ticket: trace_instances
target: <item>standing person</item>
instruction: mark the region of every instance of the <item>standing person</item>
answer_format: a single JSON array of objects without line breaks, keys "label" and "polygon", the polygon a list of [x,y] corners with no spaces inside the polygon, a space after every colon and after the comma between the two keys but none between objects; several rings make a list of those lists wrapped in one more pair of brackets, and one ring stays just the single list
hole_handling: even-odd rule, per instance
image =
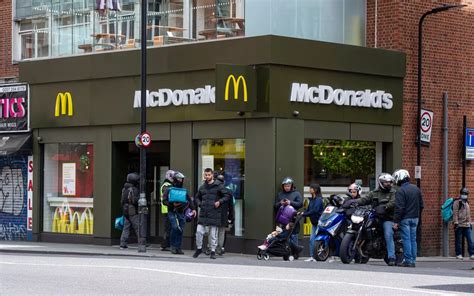
[{"label": "standing person", "polygon": [[312,226],[309,244],[310,257],[304,261],[308,262],[312,262],[316,261],[314,257],[314,244],[316,236],[316,231],[318,226],[318,222],[321,215],[324,209],[323,207],[323,203],[320,185],[312,183],[310,187],[309,191],[311,195],[308,207],[306,211],[299,213],[304,217],[309,217],[311,222]]},{"label": "standing person", "polygon": [[213,170],[207,167],[204,171],[205,182],[200,186],[195,196],[195,200],[197,205],[200,209],[196,234],[196,242],[197,248],[193,256],[196,259],[202,252],[203,236],[208,233],[211,244],[211,248],[210,259],[216,259],[215,254],[218,237],[218,227],[222,225],[221,217],[221,213],[223,209],[222,205],[229,201],[230,197],[222,182],[214,179]]},{"label": "standing person", "polygon": [[[218,243],[216,251],[218,255],[223,255],[225,251],[224,247],[227,227],[233,221],[234,217],[234,200],[232,192],[230,188],[226,186],[224,172],[220,172],[222,173],[217,174],[216,179],[224,184],[224,188],[229,196],[229,200],[225,202],[221,205],[222,209],[221,210],[221,226],[218,227]],[[208,249],[210,246],[210,240],[208,245]]]},{"label": "standing person", "polygon": [[124,249],[128,248],[128,240],[130,233],[130,228],[132,227],[136,235],[139,240],[139,244],[145,245],[145,237],[139,237],[139,221],[138,208],[139,192],[138,185],[140,176],[136,173],[128,173],[127,178],[122,190],[121,198],[121,202],[124,218],[125,216],[125,221],[120,240],[120,249]]},{"label": "standing person", "polygon": [[174,172],[172,179],[173,179],[172,186],[165,188],[163,196],[163,202],[168,208],[168,216],[171,227],[170,239],[171,251],[174,254],[184,254],[181,248],[183,232],[186,220],[184,214],[186,207],[191,207],[193,216],[197,216],[194,208],[194,204],[192,199],[183,186],[185,176],[179,172]]},{"label": "standing person", "polygon": [[377,179],[378,187],[374,190],[370,192],[364,197],[360,198],[357,202],[358,205],[363,205],[374,204],[377,216],[383,221],[384,236],[386,244],[388,261],[388,266],[394,266],[396,262],[395,247],[394,238],[393,240],[394,233],[393,224],[394,226],[393,218],[395,203],[395,194],[396,192],[393,188],[393,177],[387,173],[381,173]]},{"label": "standing person", "polygon": [[470,206],[468,200],[468,196],[469,192],[467,188],[462,188],[460,192],[460,198],[455,200],[453,203],[453,219],[455,235],[455,250],[457,259],[462,259],[462,242],[464,236],[467,241],[470,258],[474,260],[474,245],[472,239],[472,223],[470,211]]},{"label": "standing person", "polygon": [[415,267],[416,265],[417,248],[416,233],[421,211],[424,207],[424,205],[421,191],[418,187],[410,183],[410,176],[407,170],[402,169],[394,172],[393,176],[395,184],[399,187],[395,195],[395,200],[394,223],[393,227],[396,231],[400,227],[403,243],[404,259],[400,266],[407,267]]},{"label": "standing person", "polygon": [[171,231],[170,220],[168,216],[168,206],[163,203],[163,198],[165,189],[172,187],[173,183],[173,176],[176,172],[172,170],[168,170],[165,174],[165,178],[161,187],[160,188],[161,211],[161,212],[163,216],[164,232],[163,241],[161,245],[161,251],[170,251],[170,239]]},{"label": "standing person", "polygon": [[[285,177],[282,181],[281,185],[282,191],[278,193],[277,198],[276,196],[274,207],[276,211],[282,206],[287,205],[291,205],[294,209],[298,211],[303,205],[303,199],[300,193],[296,189],[293,179],[290,177]],[[298,245],[298,236],[300,229],[300,224],[298,221],[295,226],[293,233],[290,238],[294,245]]]}]

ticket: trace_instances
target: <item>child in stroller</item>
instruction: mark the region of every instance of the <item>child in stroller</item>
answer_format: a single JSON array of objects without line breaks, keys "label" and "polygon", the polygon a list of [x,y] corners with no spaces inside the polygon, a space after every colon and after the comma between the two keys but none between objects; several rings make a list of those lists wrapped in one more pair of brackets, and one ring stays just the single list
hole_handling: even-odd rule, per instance
[{"label": "child in stroller", "polygon": [[269,234],[263,244],[258,247],[257,260],[269,260],[270,255],[278,257],[282,257],[286,261],[292,261],[299,258],[299,256],[303,249],[303,247],[295,244],[290,240],[290,238],[294,230],[296,223],[298,223],[302,216],[296,214],[289,223],[283,227],[277,226],[275,230]]}]

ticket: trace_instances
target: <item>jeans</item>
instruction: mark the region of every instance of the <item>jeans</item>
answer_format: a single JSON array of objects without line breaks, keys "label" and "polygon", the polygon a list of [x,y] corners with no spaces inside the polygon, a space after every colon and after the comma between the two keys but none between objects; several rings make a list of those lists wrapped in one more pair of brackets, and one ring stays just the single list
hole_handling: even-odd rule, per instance
[{"label": "jeans", "polygon": [[161,245],[162,248],[169,248],[170,246],[170,236],[171,230],[170,219],[168,216],[168,214],[164,214],[163,220],[164,224],[164,230],[163,241]]},{"label": "jeans", "polygon": [[472,231],[471,227],[458,227],[455,231],[455,250],[456,256],[461,255],[462,255],[462,241],[463,237],[465,237],[467,241],[468,247],[468,251],[470,256],[474,256],[474,246],[472,236]]},{"label": "jeans", "polygon": [[401,234],[403,242],[404,261],[407,263],[416,263],[417,249],[416,234],[419,218],[409,218],[401,220],[400,225]]},{"label": "jeans", "polygon": [[314,254],[314,248],[316,236],[317,225],[312,225],[311,233],[310,236],[309,247],[310,257],[315,257]]},{"label": "jeans", "polygon": [[181,249],[182,240],[184,229],[185,224],[185,220],[184,213],[181,213],[173,211],[169,211],[168,213],[168,217],[170,222],[171,227],[170,242],[171,247],[177,249]]},{"label": "jeans", "polygon": [[393,225],[393,221],[385,221],[383,222],[384,236],[385,240],[387,249],[387,254],[389,259],[396,259],[395,253],[394,234]]},{"label": "jeans", "polygon": [[289,240],[290,240],[292,244],[297,245],[298,245],[298,234],[293,234],[291,235]]}]

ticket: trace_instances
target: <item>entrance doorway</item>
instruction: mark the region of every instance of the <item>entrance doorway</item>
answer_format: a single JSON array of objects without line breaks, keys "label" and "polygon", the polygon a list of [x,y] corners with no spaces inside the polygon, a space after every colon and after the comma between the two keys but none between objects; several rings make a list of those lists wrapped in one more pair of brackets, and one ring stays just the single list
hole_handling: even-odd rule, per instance
[{"label": "entrance doorway", "polygon": [[[147,241],[153,243],[160,243],[164,233],[163,218],[160,207],[158,203],[160,199],[160,186],[166,172],[169,168],[170,164],[170,141],[154,141],[147,149],[146,193],[149,209],[147,233]],[[113,211],[120,215],[121,210],[120,203],[121,190],[126,179],[127,174],[133,172],[139,172],[139,151],[134,142],[113,142],[112,172],[113,184],[112,192],[113,196],[112,201],[112,207]]]}]

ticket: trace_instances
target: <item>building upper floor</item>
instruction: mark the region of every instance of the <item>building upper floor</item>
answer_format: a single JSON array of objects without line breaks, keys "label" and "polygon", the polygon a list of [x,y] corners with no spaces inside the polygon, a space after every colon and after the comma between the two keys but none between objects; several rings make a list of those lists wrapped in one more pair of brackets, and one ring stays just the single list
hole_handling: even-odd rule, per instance
[{"label": "building upper floor", "polygon": [[15,61],[109,51],[132,49],[140,47],[141,25],[141,3],[147,2],[146,39],[147,46],[161,46],[214,39],[236,38],[246,36],[277,35],[355,45],[365,46],[366,10],[366,0],[144,0],[13,0],[13,14],[12,59]]}]

